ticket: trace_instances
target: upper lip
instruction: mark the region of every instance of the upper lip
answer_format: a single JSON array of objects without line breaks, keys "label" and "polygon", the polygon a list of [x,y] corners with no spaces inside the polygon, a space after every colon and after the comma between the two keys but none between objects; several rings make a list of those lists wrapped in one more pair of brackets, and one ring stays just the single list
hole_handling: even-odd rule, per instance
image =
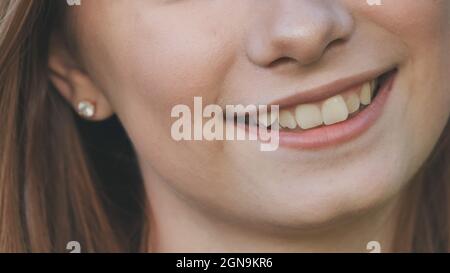
[{"label": "upper lip", "polygon": [[[283,98],[274,100],[268,103],[261,103],[257,105],[268,105],[267,112],[271,110],[271,106],[278,106],[280,109],[292,107],[297,105],[317,102],[334,96],[370,81],[376,79],[385,74],[395,69],[397,65],[392,65],[376,69],[368,70],[364,72],[350,76],[341,78],[313,88],[293,91],[292,95],[288,95]],[[251,111],[242,113],[235,113],[239,116],[244,115],[254,116],[257,114],[258,110],[255,112]]]},{"label": "upper lip", "polygon": [[323,100],[346,91],[363,84],[364,83],[373,80],[390,71],[394,69],[395,65],[390,67],[366,71],[352,76],[338,79],[317,87],[306,90],[297,90],[294,94],[281,99],[275,100],[266,105],[278,105],[280,109],[289,107],[294,106],[300,104],[311,103]]}]

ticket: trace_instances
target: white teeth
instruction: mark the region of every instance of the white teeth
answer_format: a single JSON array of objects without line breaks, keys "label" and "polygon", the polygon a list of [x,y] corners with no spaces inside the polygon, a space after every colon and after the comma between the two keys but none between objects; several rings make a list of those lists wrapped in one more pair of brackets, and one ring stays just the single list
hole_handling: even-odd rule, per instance
[{"label": "white teeth", "polygon": [[361,104],[366,106],[371,104],[373,93],[375,89],[375,81],[367,82],[358,90],[350,91],[343,95],[337,95],[325,100],[321,103],[302,104],[297,106],[294,110],[290,109],[280,111],[279,116],[275,113],[259,112],[258,117],[254,116],[251,120],[251,122],[259,124],[261,126],[268,127],[272,126],[277,122],[281,128],[296,129],[298,125],[301,129],[305,130],[325,125],[330,125],[342,122],[348,119],[350,114],[356,113],[360,109]]},{"label": "white teeth", "polygon": [[358,95],[359,94],[353,93],[347,97],[346,102],[347,107],[350,114],[354,113],[358,111],[360,107],[360,99]]},{"label": "white teeth", "polygon": [[269,127],[275,123],[278,119],[277,115],[274,113],[260,112],[258,116],[259,116],[258,121],[259,125],[261,125],[265,127]]},{"label": "white teeth", "polygon": [[328,99],[323,103],[322,108],[322,117],[325,125],[330,125],[338,123],[346,120],[347,119],[349,114],[345,101],[341,95],[338,95]]},{"label": "white teeth", "polygon": [[323,124],[322,116],[320,108],[317,105],[313,104],[303,104],[305,105],[300,105],[296,107],[295,112],[295,117],[297,122],[300,127],[301,128],[305,130],[308,129],[312,128],[317,127]]},{"label": "white teeth", "polygon": [[279,123],[281,127],[285,128],[294,129],[297,127],[297,123],[294,116],[290,111],[284,110],[280,112]]},{"label": "white teeth", "polygon": [[365,105],[369,105],[371,103],[372,93],[372,84],[369,82],[368,82],[364,84],[361,90],[360,97],[361,104]]}]

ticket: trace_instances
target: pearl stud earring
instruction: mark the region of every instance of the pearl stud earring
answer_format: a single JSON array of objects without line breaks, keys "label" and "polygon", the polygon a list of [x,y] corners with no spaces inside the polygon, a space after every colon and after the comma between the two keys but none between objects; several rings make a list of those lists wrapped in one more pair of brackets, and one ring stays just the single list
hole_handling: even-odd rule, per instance
[{"label": "pearl stud earring", "polygon": [[94,117],[96,109],[95,104],[89,101],[85,100],[78,102],[77,108],[78,114],[82,117],[88,119],[90,119]]}]

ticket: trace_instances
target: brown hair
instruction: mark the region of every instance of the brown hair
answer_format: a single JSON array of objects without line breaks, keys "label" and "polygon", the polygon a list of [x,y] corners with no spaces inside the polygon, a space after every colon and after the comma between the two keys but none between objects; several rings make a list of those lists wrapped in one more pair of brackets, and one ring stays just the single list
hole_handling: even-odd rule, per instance
[{"label": "brown hair", "polygon": [[[47,65],[49,38],[56,22],[57,7],[54,1],[30,0],[1,0],[0,5],[0,123],[2,127],[0,134],[0,252],[64,252],[68,241],[80,241],[84,252],[140,251],[140,244],[145,244],[146,226],[144,190],[132,147],[118,121],[114,119],[98,124],[85,123],[76,117],[68,104],[61,98],[48,81]],[[450,128],[448,124],[433,153],[418,173],[410,187],[412,192],[416,192],[411,199],[403,216],[399,221],[399,231],[396,237],[396,251],[449,252],[450,218]]]},{"label": "brown hair", "polygon": [[[131,146],[116,120],[112,119],[102,124],[89,124],[77,119],[70,107],[49,83],[47,69],[49,40],[55,21],[57,9],[56,1],[2,0],[0,5],[0,123],[2,127],[0,134],[0,252],[65,252],[68,241],[79,241],[84,252],[138,251],[142,230],[145,225],[143,215],[145,206],[142,185]],[[115,147],[113,154],[110,147]]]}]

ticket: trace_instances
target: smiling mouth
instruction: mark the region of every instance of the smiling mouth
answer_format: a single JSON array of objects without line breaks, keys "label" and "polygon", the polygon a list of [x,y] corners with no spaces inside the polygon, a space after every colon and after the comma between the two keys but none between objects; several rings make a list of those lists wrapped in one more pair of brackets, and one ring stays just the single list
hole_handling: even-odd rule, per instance
[{"label": "smiling mouth", "polygon": [[394,73],[394,69],[373,79],[343,91],[338,94],[319,101],[299,104],[286,107],[280,107],[279,114],[271,113],[264,114],[260,113],[257,118],[254,116],[249,116],[245,121],[247,126],[263,126],[269,129],[276,124],[280,131],[295,131],[300,132],[316,128],[328,126],[347,121],[365,110],[375,100],[381,89],[388,81]]},{"label": "smiling mouth", "polygon": [[383,106],[387,100],[395,78],[397,74],[397,69],[395,68],[376,77],[359,83],[350,87],[334,93],[327,97],[308,101],[296,104],[295,100],[282,102],[285,104],[280,106],[279,113],[263,113],[248,115],[245,119],[245,127],[248,132],[251,127],[263,127],[269,130],[279,129],[280,146],[284,146],[298,148],[318,148],[347,141],[361,134],[374,124],[378,117],[381,116]]}]

